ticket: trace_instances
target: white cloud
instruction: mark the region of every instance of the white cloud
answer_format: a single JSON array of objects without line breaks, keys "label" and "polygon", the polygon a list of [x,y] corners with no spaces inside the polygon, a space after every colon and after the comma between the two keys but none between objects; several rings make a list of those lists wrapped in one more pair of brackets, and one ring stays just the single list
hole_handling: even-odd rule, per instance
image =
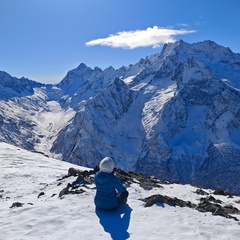
[{"label": "white cloud", "polygon": [[145,30],[125,31],[119,32],[115,34],[111,34],[107,37],[105,38],[101,38],[86,42],[86,46],[96,46],[94,45],[109,46],[115,48],[121,48],[132,49],[140,47],[146,47],[151,46],[154,48],[156,48],[163,44],[169,42],[173,42],[177,40],[173,36],[187,34],[195,32],[195,30],[188,30],[182,29],[178,30],[172,29],[162,28],[155,26],[151,29],[150,27]]}]

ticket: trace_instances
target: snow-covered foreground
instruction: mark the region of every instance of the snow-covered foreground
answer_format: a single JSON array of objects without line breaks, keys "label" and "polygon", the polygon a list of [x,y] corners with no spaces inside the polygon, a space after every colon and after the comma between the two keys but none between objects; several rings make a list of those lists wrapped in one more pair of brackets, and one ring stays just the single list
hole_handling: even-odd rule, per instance
[{"label": "snow-covered foreground", "polygon": [[[63,176],[67,175],[69,167],[81,169],[85,169],[78,166],[46,157],[40,154],[34,153],[8,145],[4,143],[0,143],[0,183],[0,240],[25,240],[29,239],[33,240],[44,239],[50,240],[75,239],[130,239],[142,240],[151,239],[179,239],[183,240],[188,239],[217,239],[230,240],[239,239],[240,235],[240,226],[237,221],[218,216],[214,216],[210,213],[202,213],[189,208],[172,207],[168,205],[155,205],[151,207],[144,207],[144,202],[138,199],[144,198],[157,193],[197,203],[200,197],[195,192],[197,188],[187,185],[172,184],[148,191],[143,189],[136,183],[132,184],[128,189],[130,194],[128,204],[115,212],[110,213],[100,212],[95,212],[93,200],[95,192],[94,185],[82,186],[85,192],[78,194],[73,194],[65,195],[60,198],[59,193],[67,184],[73,182],[77,177],[65,178],[59,181]],[[240,209],[240,197],[228,198],[224,196],[215,197],[227,203],[229,203]],[[22,207],[10,207],[17,202],[23,203]],[[42,191],[44,195],[38,196]],[[240,216],[235,215],[239,220]],[[212,190],[204,190],[210,192]]]}]

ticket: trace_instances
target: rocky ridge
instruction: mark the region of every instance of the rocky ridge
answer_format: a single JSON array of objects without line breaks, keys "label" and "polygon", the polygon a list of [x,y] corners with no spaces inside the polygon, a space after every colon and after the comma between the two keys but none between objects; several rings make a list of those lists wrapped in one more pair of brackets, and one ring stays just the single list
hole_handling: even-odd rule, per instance
[{"label": "rocky ridge", "polygon": [[[148,197],[139,200],[144,201],[144,207],[150,207],[155,204],[164,206],[164,203],[173,207],[186,207],[191,208],[203,213],[210,212],[214,216],[220,216],[239,221],[240,210],[236,207],[231,204],[227,204],[223,201],[217,198],[217,196],[225,196],[229,198],[235,197],[231,194],[219,189],[214,191],[207,189],[196,188],[195,194],[200,196],[198,203],[194,203],[190,201],[186,201],[178,198],[175,196],[169,196],[158,194],[151,195]],[[76,177],[75,181],[67,184],[68,185],[59,192],[58,197],[63,199],[65,195],[74,194],[81,194],[85,192],[90,190],[95,191],[94,178],[94,174],[100,169],[96,167],[92,170],[82,170],[74,168],[69,168],[68,174],[62,177],[56,181],[57,185],[62,185],[68,178],[72,177]],[[141,174],[137,174],[133,172],[126,172],[120,169],[115,169],[114,174],[119,178],[121,182],[129,188],[133,183],[137,184],[145,190],[149,191],[155,188],[160,188],[160,191],[166,185],[170,185],[174,183],[159,180],[155,177],[148,177]],[[24,203],[14,202],[10,208],[19,207],[23,207]],[[38,198],[44,197],[45,192],[38,193]],[[51,196],[53,197],[58,194],[54,194]],[[27,204],[33,205],[33,203],[29,203]],[[44,190],[47,191],[47,188]]]}]

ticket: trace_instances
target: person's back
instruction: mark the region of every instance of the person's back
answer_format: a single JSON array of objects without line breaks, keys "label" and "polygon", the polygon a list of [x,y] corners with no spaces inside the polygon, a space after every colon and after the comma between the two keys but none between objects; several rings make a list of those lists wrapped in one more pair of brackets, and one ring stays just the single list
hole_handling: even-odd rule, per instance
[{"label": "person's back", "polygon": [[[112,159],[108,157],[105,157],[100,163],[99,168],[100,166],[100,171],[96,173],[95,178],[96,189],[97,189],[94,201],[96,208],[106,210],[112,210],[116,209],[119,205],[124,203],[124,201],[126,202],[128,196],[128,192],[127,192],[125,187],[122,185],[118,179],[112,172],[114,168],[114,163]],[[118,196],[116,190],[118,191],[120,196]]]}]

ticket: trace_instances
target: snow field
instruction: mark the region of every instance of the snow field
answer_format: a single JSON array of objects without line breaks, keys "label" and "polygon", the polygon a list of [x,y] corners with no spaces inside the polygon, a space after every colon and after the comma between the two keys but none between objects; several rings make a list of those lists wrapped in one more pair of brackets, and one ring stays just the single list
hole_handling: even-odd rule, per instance
[{"label": "snow field", "polygon": [[[140,199],[157,193],[195,202],[201,197],[193,193],[197,188],[187,185],[172,184],[168,185],[163,185],[163,188],[154,189],[147,191],[141,188],[137,183],[133,183],[128,189],[129,195],[128,205],[122,207],[114,213],[96,212],[93,201],[95,192],[94,185],[89,185],[88,188],[82,187],[86,192],[74,195],[65,195],[59,199],[58,194],[67,184],[73,182],[77,177],[71,177],[60,180],[63,176],[67,175],[68,168],[73,167],[81,169],[86,169],[84,168],[43,156],[43,155],[26,151],[4,143],[0,143],[0,169],[1,173],[0,178],[0,239],[9,240],[36,240],[41,239],[48,240],[71,239],[131,239],[142,240],[149,239],[154,240],[162,239],[207,240],[205,239],[235,240],[239,239],[240,227],[236,221],[218,216],[213,216],[209,213],[201,213],[193,209],[187,208],[174,207],[164,204],[156,204],[149,208],[145,208],[143,203]],[[240,208],[240,204],[235,202],[240,200],[240,196],[229,199],[223,196],[219,196],[222,200],[234,203],[236,207]],[[14,202],[19,202],[24,203],[22,207],[10,208]],[[44,195],[37,197],[43,191]],[[210,192],[213,190],[204,190]]]}]

